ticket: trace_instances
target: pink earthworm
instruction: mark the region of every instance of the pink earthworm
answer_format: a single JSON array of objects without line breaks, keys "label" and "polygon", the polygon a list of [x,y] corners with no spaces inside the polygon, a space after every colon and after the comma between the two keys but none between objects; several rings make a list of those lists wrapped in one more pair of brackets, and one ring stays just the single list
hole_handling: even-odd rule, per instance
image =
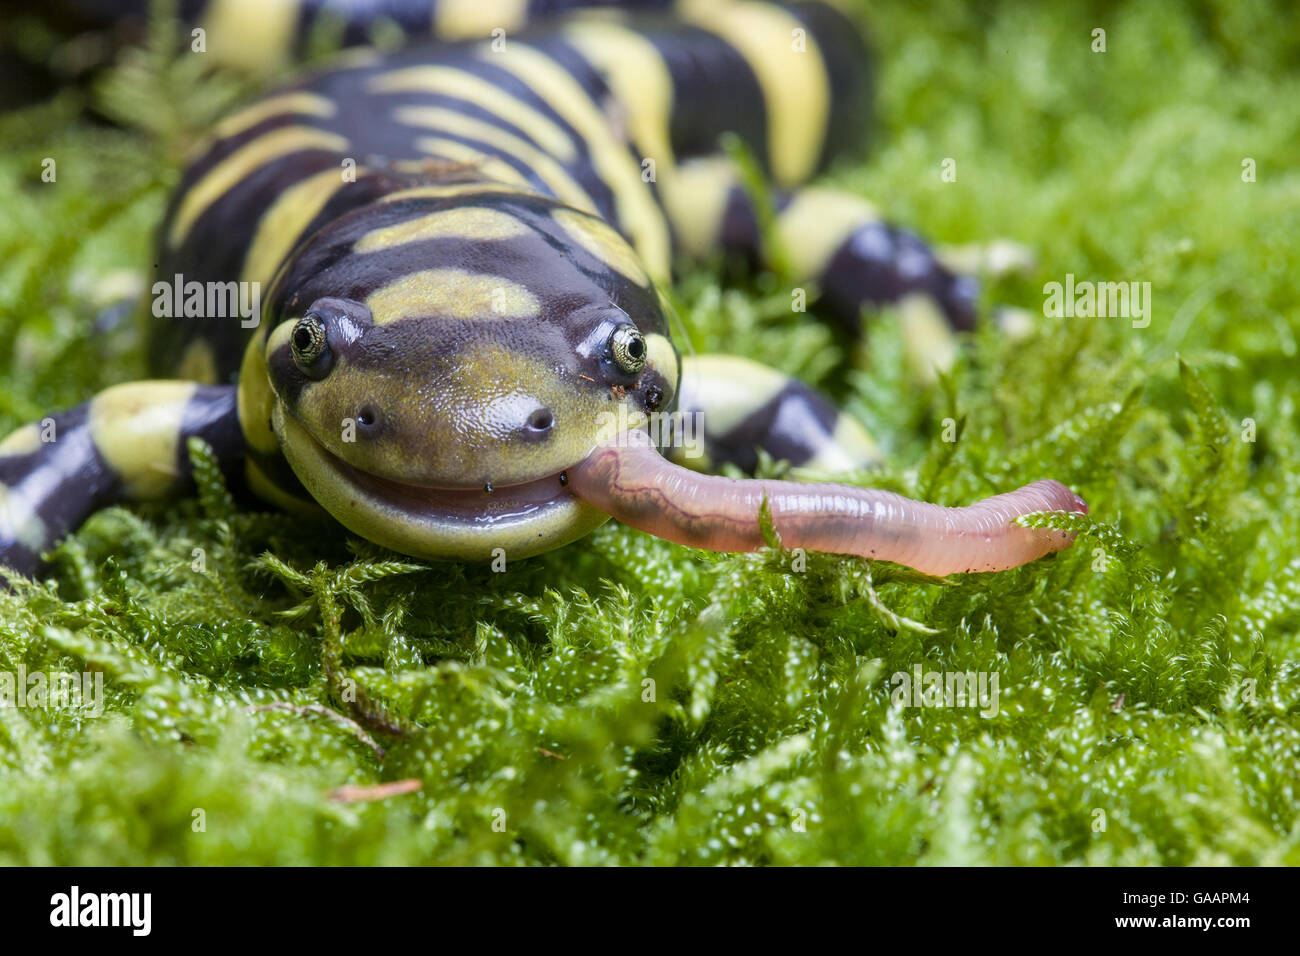
[{"label": "pink earthworm", "polygon": [[1040,511],[1089,512],[1086,502],[1059,481],[1041,480],[965,507],[947,507],[913,500],[892,492],[836,484],[729,478],[699,474],[663,459],[646,432],[634,430],[621,434],[566,472],[571,492],[628,525],[667,540],[711,551],[748,552],[764,547],[759,518],[761,503],[766,496],[774,526],[784,547],[854,555],[898,563],[932,575],[1007,570],[1071,546],[1075,535],[1065,531],[1022,527],[1011,522],[1019,516]]}]

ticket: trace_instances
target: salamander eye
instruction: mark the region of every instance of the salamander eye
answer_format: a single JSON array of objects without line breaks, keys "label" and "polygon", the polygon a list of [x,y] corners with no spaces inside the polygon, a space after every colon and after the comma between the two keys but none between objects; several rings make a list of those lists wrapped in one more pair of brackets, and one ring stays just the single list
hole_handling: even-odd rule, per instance
[{"label": "salamander eye", "polygon": [[630,326],[622,326],[614,331],[610,341],[613,358],[621,370],[628,374],[636,374],[643,370],[646,364],[647,350],[645,339],[637,328]]},{"label": "salamander eye", "polygon": [[318,315],[308,313],[296,323],[290,335],[290,346],[296,364],[303,373],[313,377],[322,377],[332,364],[332,352],[329,347],[324,324]]}]

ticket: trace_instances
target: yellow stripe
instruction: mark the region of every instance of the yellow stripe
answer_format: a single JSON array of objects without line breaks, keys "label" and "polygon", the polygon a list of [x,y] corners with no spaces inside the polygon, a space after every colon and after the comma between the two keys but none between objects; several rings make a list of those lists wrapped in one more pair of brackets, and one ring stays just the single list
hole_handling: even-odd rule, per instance
[{"label": "yellow stripe", "polygon": [[615,23],[590,20],[577,23],[565,32],[565,37],[591,64],[604,73],[617,100],[629,113],[628,122],[634,142],[657,164],[657,176],[665,176],[674,159],[669,139],[669,129],[674,99],[673,79],[656,46],[642,35]]},{"label": "yellow stripe", "polygon": [[879,217],[874,206],[866,200],[835,190],[811,187],[797,191],[788,207],[779,214],[776,225],[777,234],[797,280],[814,279],[822,275],[836,251],[858,227],[877,221]]},{"label": "yellow stripe", "polygon": [[523,26],[527,18],[528,0],[436,0],[434,7],[433,35],[440,39],[470,39],[489,35],[493,29],[499,28],[511,32]]},{"label": "yellow stripe", "polygon": [[[23,456],[31,454],[39,450],[44,444],[41,440],[41,428],[34,423],[22,427],[13,432],[0,443],[0,457]],[[57,439],[57,431],[54,437]]]},{"label": "yellow stripe", "polygon": [[265,356],[266,334],[258,334],[247,346],[241,367],[237,396],[237,407],[241,429],[247,443],[252,449],[265,453],[272,453],[278,450],[278,441],[271,429],[270,418],[274,397],[269,380],[269,374]]},{"label": "yellow stripe", "polygon": [[214,128],[214,137],[221,139],[235,136],[272,117],[304,115],[326,118],[333,117],[337,111],[335,104],[326,97],[310,92],[301,91],[269,97],[224,118]]},{"label": "yellow stripe", "polygon": [[677,353],[668,336],[656,333],[650,333],[645,336],[647,347],[647,366],[659,372],[667,382],[669,395],[676,395],[679,383],[679,362]]},{"label": "yellow stripe", "polygon": [[905,347],[909,362],[914,372],[923,384],[933,384],[941,374],[950,371],[957,357],[957,340],[951,327],[933,299],[922,293],[913,293],[898,301],[897,308],[901,318]]},{"label": "yellow stripe", "polygon": [[178,453],[185,408],[198,386],[192,383],[165,381],[151,381],[114,386],[101,393],[90,402],[88,421],[91,437],[101,457],[119,477],[128,496],[133,499],[142,500],[160,497],[170,491],[178,476]]},{"label": "yellow stripe", "polygon": [[530,229],[519,219],[499,210],[475,206],[462,206],[440,211],[368,232],[355,243],[354,251],[364,253],[388,249],[408,243],[443,238],[454,238],[477,242],[511,238],[527,234]]},{"label": "yellow stripe", "polygon": [[[284,190],[262,216],[245,258],[241,272],[242,281],[268,284],[311,222],[344,184],[341,167],[326,169]],[[359,167],[356,172],[360,175],[365,171]]]},{"label": "yellow stripe", "polygon": [[[830,97],[829,81],[823,59],[810,33],[795,17],[775,6],[754,2],[739,2],[728,4],[688,3],[682,14],[698,25],[718,35],[740,52],[752,69],[762,90],[768,117],[769,149],[775,182],[789,188],[807,180],[816,171],[829,121]],[[794,50],[795,30],[805,30],[805,51]]]},{"label": "yellow stripe", "polygon": [[552,211],[552,216],[568,235],[597,259],[636,284],[645,287],[650,285],[650,280],[635,252],[622,237],[602,220],[593,216],[583,215],[572,210],[558,208]]},{"label": "yellow stripe", "polygon": [[480,141],[522,162],[538,176],[562,200],[579,208],[595,212],[595,205],[591,198],[560,164],[532,144],[490,123],[450,110],[433,107],[404,107],[394,111],[394,120],[407,125],[431,128],[445,134],[462,136]]},{"label": "yellow stripe", "polygon": [[49,531],[44,521],[37,512],[36,504],[28,495],[18,494],[6,486],[0,485],[0,538],[17,541],[33,552],[40,553],[50,546],[53,542],[49,540]]},{"label": "yellow stripe", "polygon": [[535,189],[525,175],[501,158],[484,154],[478,150],[462,142],[441,137],[424,137],[419,140],[419,148],[434,156],[463,163],[480,173],[497,181],[520,187],[536,196]]},{"label": "yellow stripe", "polygon": [[407,68],[379,75],[369,82],[368,90],[375,93],[396,92],[429,92],[458,98],[479,106],[522,131],[540,147],[560,162],[572,162],[577,156],[576,145],[569,134],[539,111],[481,77],[452,67],[434,65]]},{"label": "yellow stripe", "polygon": [[599,110],[576,80],[557,63],[538,51],[520,43],[510,43],[503,52],[493,53],[488,45],[478,47],[478,57],[515,75],[549,103],[586,143],[593,167],[613,194],[618,220],[623,232],[629,236],[651,276],[659,281],[670,277],[670,243],[666,222],[649,189],[641,179],[640,165],[612,131],[609,118]]},{"label": "yellow stripe", "polygon": [[717,249],[730,192],[737,179],[732,161],[725,157],[709,157],[683,162],[660,177],[661,193],[673,225],[679,246],[686,255],[702,259]]},{"label": "yellow stripe", "polygon": [[281,157],[304,150],[321,149],[343,152],[349,141],[337,135],[309,127],[294,126],[274,129],[244,145],[211,169],[185,193],[169,231],[169,244],[173,249],[182,242],[199,216],[214,203],[255,170]]},{"label": "yellow stripe", "polygon": [[745,357],[709,354],[683,357],[682,362],[682,400],[689,403],[690,409],[700,409],[706,412],[706,427],[713,436],[724,436],[735,429],[748,417],[782,391],[790,380],[785,374]]},{"label": "yellow stripe", "polygon": [[523,286],[497,276],[473,273],[451,267],[421,271],[404,276],[371,294],[365,301],[377,325],[412,318],[436,316],[454,319],[509,317],[535,317],[540,314],[541,305],[534,295]]},{"label": "yellow stripe", "polygon": [[206,10],[201,24],[206,31],[206,51],[221,63],[251,72],[267,73],[286,61],[290,52],[298,17],[296,0],[212,0]]}]

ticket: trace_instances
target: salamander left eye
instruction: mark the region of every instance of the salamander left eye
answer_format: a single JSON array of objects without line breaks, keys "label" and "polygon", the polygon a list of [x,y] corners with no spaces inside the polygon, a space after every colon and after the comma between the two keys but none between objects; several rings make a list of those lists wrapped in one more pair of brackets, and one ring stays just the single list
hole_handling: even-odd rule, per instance
[{"label": "salamander left eye", "polygon": [[629,374],[636,374],[643,370],[646,363],[647,349],[644,337],[635,327],[624,326],[616,329],[611,338],[611,350],[615,361],[622,371]]},{"label": "salamander left eye", "polygon": [[319,377],[326,373],[332,363],[332,353],[329,347],[324,324],[318,316],[310,313],[298,320],[290,334],[290,346],[295,362],[303,373],[313,377]]}]

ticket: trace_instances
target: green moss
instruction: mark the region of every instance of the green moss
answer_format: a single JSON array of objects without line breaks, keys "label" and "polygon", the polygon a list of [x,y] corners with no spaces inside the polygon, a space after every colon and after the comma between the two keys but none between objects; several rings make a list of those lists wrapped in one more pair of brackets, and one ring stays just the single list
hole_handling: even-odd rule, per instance
[{"label": "green moss", "polygon": [[[102,671],[107,705],[97,719],[63,710],[0,708],[0,863],[1300,863],[1296,790],[1300,764],[1300,423],[1295,276],[1300,274],[1300,177],[1294,171],[1296,18],[1262,3],[1102,4],[1049,14],[1010,2],[976,14],[954,0],[917,8],[873,3],[872,23],[882,61],[877,142],[867,163],[840,165],[828,179],[873,197],[892,217],[946,242],[1013,236],[1037,251],[1037,269],[993,284],[986,298],[1030,310],[1035,331],[1016,340],[985,322],[949,379],[926,385],[910,367],[893,316],[881,317],[862,346],[789,309],[789,291],[772,279],[725,291],[707,270],[684,277],[677,294],[697,350],[735,349],[826,386],[878,436],[891,461],[871,482],[953,504],[1049,475],[1073,484],[1091,502],[1092,516],[1051,521],[1081,533],[1073,550],[1018,571],[937,582],[898,568],[810,555],[801,574],[784,553],[724,557],[689,551],[610,524],[573,546],[507,569],[425,565],[375,550],[334,528],[234,510],[200,447],[201,498],[160,508],[106,510],[58,549],[53,579],[0,595],[0,671]],[[131,327],[90,335],[98,288],[123,269],[145,281],[153,231],[186,143],[238,88],[187,74],[156,53],[136,55],[103,83],[94,100],[130,130],[87,124],[74,93],[52,108],[3,119],[0,180],[7,212],[0,224],[0,426],[17,426],[141,372],[141,344]],[[1064,278],[1151,281],[1153,322],[1042,318],[1043,284]],[[997,673],[1000,714],[892,705],[893,674],[914,669]],[[419,791],[355,803],[330,798],[336,788],[417,779]],[[39,181],[42,158],[57,159],[58,183]],[[945,418],[962,423],[958,442],[941,441]],[[1107,29],[1107,53],[1090,51],[1093,28]],[[1258,182],[1242,183],[1243,158],[1255,159]],[[946,157],[957,159],[957,182],[939,178]]]}]

